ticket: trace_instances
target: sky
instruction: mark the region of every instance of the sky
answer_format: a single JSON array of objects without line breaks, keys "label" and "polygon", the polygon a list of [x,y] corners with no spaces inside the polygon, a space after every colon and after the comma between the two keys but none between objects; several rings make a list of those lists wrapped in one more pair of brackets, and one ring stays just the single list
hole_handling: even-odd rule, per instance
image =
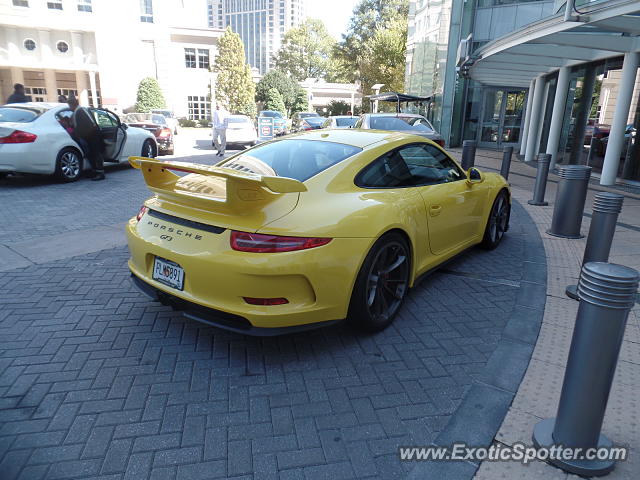
[{"label": "sky", "polygon": [[337,40],[342,39],[341,35],[346,32],[353,9],[360,0],[308,0],[306,4],[307,16],[311,18],[316,18],[322,20],[330,34]]}]

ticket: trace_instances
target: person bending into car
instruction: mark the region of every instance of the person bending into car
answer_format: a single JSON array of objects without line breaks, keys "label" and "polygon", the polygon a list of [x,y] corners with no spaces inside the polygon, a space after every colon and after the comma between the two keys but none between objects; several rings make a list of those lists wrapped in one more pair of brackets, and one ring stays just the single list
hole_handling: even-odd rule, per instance
[{"label": "person bending into car", "polygon": [[79,103],[75,96],[70,96],[67,102],[70,108],[74,112],[71,118],[71,122],[73,129],[73,136],[81,140],[85,143],[86,151],[86,155],[90,163],[94,173],[92,180],[105,180],[103,155],[104,149],[104,142],[102,136],[93,116],[88,108],[79,106]]}]

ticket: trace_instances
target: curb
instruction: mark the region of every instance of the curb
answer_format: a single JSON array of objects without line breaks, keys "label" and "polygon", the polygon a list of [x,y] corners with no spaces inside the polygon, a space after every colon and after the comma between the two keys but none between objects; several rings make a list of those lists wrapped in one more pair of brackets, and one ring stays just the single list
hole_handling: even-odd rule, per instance
[{"label": "curb", "polygon": [[[513,203],[525,217],[523,236],[528,254],[516,299],[516,303],[496,348],[488,360],[483,371],[473,383],[445,427],[432,442],[432,446],[450,447],[454,442],[463,442],[470,446],[490,446],[503,421],[514,398],[530,361],[542,322],[546,302],[547,262],[542,238],[531,216],[514,198]],[[481,462],[461,461],[422,461],[411,470],[407,478],[415,480],[429,478],[462,480],[473,478]]]}]

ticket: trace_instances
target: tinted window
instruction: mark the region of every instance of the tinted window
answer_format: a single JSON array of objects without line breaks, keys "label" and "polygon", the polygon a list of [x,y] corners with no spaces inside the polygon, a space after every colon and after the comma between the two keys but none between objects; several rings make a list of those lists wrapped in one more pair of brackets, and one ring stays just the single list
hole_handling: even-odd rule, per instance
[{"label": "tinted window", "polygon": [[272,111],[262,111],[259,116],[267,117],[280,118],[282,117],[282,114],[280,112]]},{"label": "tinted window", "polygon": [[38,117],[40,113],[38,110],[34,110],[25,108],[7,107],[2,107],[0,110],[0,123],[5,122],[30,122],[34,120]]},{"label": "tinted window", "polygon": [[300,118],[317,117],[319,117],[319,114],[310,112],[302,112],[300,113],[299,114]]},{"label": "tinted window", "polygon": [[304,121],[313,126],[318,126],[324,123],[325,119],[321,117],[317,116],[319,117],[308,117],[304,119]]},{"label": "tinted window", "polygon": [[372,129],[388,130],[393,131],[420,131],[424,132],[433,131],[427,120],[419,117],[411,117],[371,116],[370,123]]},{"label": "tinted window", "polygon": [[459,168],[440,150],[430,145],[421,144],[407,146],[388,153],[373,162],[360,173],[356,179],[356,184],[361,187],[384,188],[406,187],[444,183],[461,180],[465,177]]},{"label": "tinted window", "polygon": [[304,181],[345,159],[360,152],[360,148],[348,145],[330,142],[294,139],[288,139],[268,143],[251,149],[247,153],[236,156],[218,165],[218,166],[256,173],[264,175],[274,175],[296,179],[300,181]]},{"label": "tinted window", "polygon": [[352,126],[353,125],[357,122],[358,118],[337,118],[336,121],[337,126],[344,127]]}]

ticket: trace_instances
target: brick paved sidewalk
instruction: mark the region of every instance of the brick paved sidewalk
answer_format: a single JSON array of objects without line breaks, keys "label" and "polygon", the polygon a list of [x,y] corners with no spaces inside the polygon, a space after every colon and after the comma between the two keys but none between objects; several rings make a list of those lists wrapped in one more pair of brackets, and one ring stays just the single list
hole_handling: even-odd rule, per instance
[{"label": "brick paved sidewalk", "polygon": [[[550,236],[545,233],[551,222],[557,183],[549,181],[546,198],[550,206],[538,207],[527,205],[526,200],[531,199],[535,169],[516,161],[511,170],[517,174],[510,176],[514,196],[526,209],[532,217],[543,239],[547,257],[547,299],[543,323],[531,362],[511,407],[496,437],[496,441],[506,445],[522,442],[530,444],[534,425],[541,419],[555,416],[559,399],[578,303],[566,297],[564,291],[567,285],[576,284],[586,239],[570,240]],[[638,419],[640,392],[640,307],[637,303],[629,318],[602,432],[617,444],[630,447],[629,460],[617,464],[616,469],[606,478],[637,480],[640,476],[640,423]],[[621,192],[626,194],[609,261],[640,269],[640,196]],[[541,461],[525,467],[517,463],[483,462],[476,475],[476,479],[489,480],[500,478],[539,479],[579,479]],[[499,169],[501,153],[480,150],[475,164],[481,167]],[[591,213],[592,197],[601,187],[591,186],[584,212]],[[589,217],[585,215],[582,228],[584,234],[588,233]]]}]

